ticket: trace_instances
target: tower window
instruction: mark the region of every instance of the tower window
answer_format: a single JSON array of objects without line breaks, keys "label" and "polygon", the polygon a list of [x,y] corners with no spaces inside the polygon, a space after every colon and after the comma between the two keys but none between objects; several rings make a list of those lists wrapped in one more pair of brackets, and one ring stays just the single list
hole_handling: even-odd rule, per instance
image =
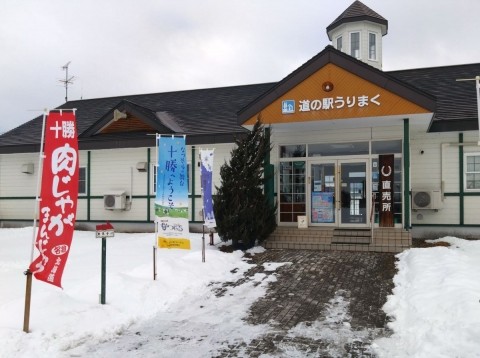
[{"label": "tower window", "polygon": [[350,54],[351,56],[356,58],[360,58],[360,32],[354,32],[350,34]]},{"label": "tower window", "polygon": [[369,33],[369,60],[376,60],[377,58],[376,36],[376,34],[374,33]]},{"label": "tower window", "polygon": [[337,38],[336,42],[336,46],[337,50],[342,51],[343,49],[343,45],[342,36],[341,36]]}]

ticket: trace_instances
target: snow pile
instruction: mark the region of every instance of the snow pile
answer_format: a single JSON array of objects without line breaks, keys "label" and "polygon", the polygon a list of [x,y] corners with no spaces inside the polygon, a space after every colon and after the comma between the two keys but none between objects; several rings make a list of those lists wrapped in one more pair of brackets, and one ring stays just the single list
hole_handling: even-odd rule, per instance
[{"label": "snow pile", "polygon": [[383,338],[376,341],[375,348],[381,356],[388,357],[480,357],[480,241],[469,241],[451,237],[446,237],[435,241],[449,242],[451,247],[435,247],[424,249],[410,249],[398,255],[398,272],[394,279],[395,287],[383,310],[394,319],[389,325],[395,333],[389,338]]},{"label": "snow pile", "polygon": [[[101,239],[96,239],[94,232],[75,232],[70,256],[63,277],[63,290],[34,279],[33,283],[30,328],[31,334],[22,333],[25,290],[25,277],[22,273],[29,265],[32,236],[32,228],[0,230],[0,324],[0,357],[40,357],[55,356],[86,343],[90,345],[113,339],[136,323],[151,319],[161,312],[176,315],[175,309],[191,305],[193,310],[184,313],[189,321],[194,321],[194,311],[200,316],[208,319],[212,325],[219,324],[223,326],[237,316],[243,317],[250,304],[266,291],[260,287],[233,312],[226,309],[224,313],[200,308],[200,306],[208,307],[207,303],[196,302],[196,297],[212,290],[208,285],[212,282],[226,282],[238,280],[252,265],[242,260],[243,253],[237,252],[226,254],[207,244],[206,263],[201,262],[201,235],[190,234],[192,250],[158,250],[157,280],[153,281],[153,234],[126,234],[116,233],[115,237],[107,240],[106,305],[99,304],[99,296],[101,289]],[[238,294],[232,289],[232,295]]]},{"label": "snow pile", "polygon": [[[153,281],[153,234],[116,234],[115,238],[107,239],[106,305],[99,304],[101,265],[101,240],[92,232],[75,232],[72,249],[63,277],[63,290],[34,279],[29,335],[22,332],[25,286],[24,270],[29,266],[33,228],[19,229],[0,229],[0,357],[193,357],[211,357],[234,348],[239,356],[245,355],[251,340],[278,333],[273,325],[249,325],[244,320],[251,305],[265,295],[268,284],[276,280],[275,270],[288,263],[267,262],[263,266],[264,271],[233,285],[251,266],[241,252],[221,253],[217,247],[207,245],[206,262],[201,261],[201,234],[190,234],[192,250],[158,250],[157,280]],[[398,255],[398,272],[394,279],[395,289],[383,308],[391,318],[392,337],[375,339],[372,348],[381,357],[480,357],[480,241],[470,241],[450,237],[441,239],[452,246],[408,250]],[[346,345],[368,348],[368,342],[380,334],[382,330],[356,330],[351,327],[349,292],[340,289],[324,308],[322,319],[298,325],[286,333],[287,337],[302,337],[327,344],[330,356],[344,356]],[[285,357],[302,357],[302,352],[294,345],[287,344],[277,350]],[[251,255],[262,252],[263,248],[255,248],[247,252]]]}]

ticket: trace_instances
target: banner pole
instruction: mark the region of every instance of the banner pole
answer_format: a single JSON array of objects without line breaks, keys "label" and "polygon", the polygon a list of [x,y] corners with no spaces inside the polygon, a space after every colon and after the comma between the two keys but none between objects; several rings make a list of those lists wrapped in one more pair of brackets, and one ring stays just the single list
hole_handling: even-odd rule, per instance
[{"label": "banner pole", "polygon": [[[30,259],[30,263],[33,261],[34,249],[36,234],[37,216],[38,212],[41,181],[42,177],[43,163],[43,152],[44,140],[46,117],[48,115],[48,111],[44,109],[42,128],[41,141],[39,151],[38,171],[37,178],[37,187],[35,203],[34,208],[33,229],[31,250]],[[24,273],[26,276],[26,285],[25,300],[24,315],[23,330],[25,333],[29,333],[30,310],[31,304],[32,278],[32,273],[28,268]]]},{"label": "banner pole", "polygon": [[[154,210],[155,220],[154,219],[155,225],[155,233],[153,249],[153,280],[155,281],[157,277],[157,251],[158,241],[157,243],[158,237],[158,226],[156,210]],[[155,169],[156,173],[155,175],[156,179],[155,186],[156,184],[155,192],[157,196],[158,194],[157,192],[158,188],[158,179],[159,181],[158,172],[158,167],[159,159],[158,155],[159,147],[159,134],[156,134],[156,164]],[[156,203],[155,205],[156,199],[154,202],[154,209],[156,205]]]},{"label": "banner pole", "polygon": [[205,225],[202,225],[202,232],[203,230],[202,239],[202,262],[205,262]]}]

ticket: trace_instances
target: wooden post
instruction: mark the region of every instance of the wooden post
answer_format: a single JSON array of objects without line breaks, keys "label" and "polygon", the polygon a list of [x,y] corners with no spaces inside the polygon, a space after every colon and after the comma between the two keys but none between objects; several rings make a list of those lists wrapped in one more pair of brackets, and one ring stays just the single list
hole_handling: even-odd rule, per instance
[{"label": "wooden post", "polygon": [[28,269],[25,271],[26,279],[26,291],[25,302],[24,317],[23,330],[25,333],[29,333],[30,308],[31,300],[32,277],[32,272]]},{"label": "wooden post", "polygon": [[156,280],[157,275],[156,272],[156,257],[157,247],[155,246],[153,246],[153,280]]},{"label": "wooden post", "polygon": [[106,302],[106,250],[106,237],[102,237],[102,246],[101,267],[101,304],[105,304]]}]

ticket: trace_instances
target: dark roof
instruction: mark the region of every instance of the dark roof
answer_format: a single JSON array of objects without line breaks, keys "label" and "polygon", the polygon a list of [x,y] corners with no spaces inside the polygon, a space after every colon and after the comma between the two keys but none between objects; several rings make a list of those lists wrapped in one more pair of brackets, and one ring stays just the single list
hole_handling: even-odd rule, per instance
[{"label": "dark roof", "polygon": [[361,2],[357,0],[353,3],[341,14],[327,27],[327,33],[339,26],[346,23],[362,21],[369,21],[377,23],[384,26],[384,30],[382,31],[382,35],[386,34],[388,30],[388,21],[383,17],[365,5]]},{"label": "dark roof", "polygon": [[403,82],[408,83],[429,93],[436,97],[436,107],[435,118],[429,130],[431,132],[474,130],[478,130],[478,117],[476,87],[474,81],[456,81],[459,79],[473,79],[480,74],[480,63],[470,64],[425,68],[388,72],[389,75]]},{"label": "dark roof", "polygon": [[322,51],[282,80],[262,95],[246,106],[239,111],[238,123],[242,124],[250,118],[260,112],[269,104],[302,82],[327,64],[332,63],[378,86],[396,94],[435,113],[436,102],[435,97],[418,86],[414,86],[382,71],[350,56],[340,51],[329,45]]},{"label": "dark roof", "polygon": [[[140,146],[155,145],[154,137],[139,133],[120,133],[95,135],[96,131],[111,119],[113,115],[113,110],[118,108],[133,112],[145,122],[150,124],[161,134],[164,127],[168,134],[174,132],[180,134],[186,134],[188,144],[229,142],[233,141],[233,136],[245,133],[245,129],[237,125],[237,111],[270,88],[274,83],[261,84],[181,91],[91,99],[83,100],[69,101],[57,108],[67,109],[76,108],[77,124],[79,136],[79,145],[81,149],[93,149],[101,147]],[[40,116],[0,136],[0,153],[27,152],[38,151],[41,134],[42,120]]]},{"label": "dark roof", "polygon": [[[239,125],[261,111],[264,107],[328,63],[333,63],[373,83],[429,110],[435,114],[429,132],[478,130],[477,98],[474,81],[456,82],[457,79],[474,78],[480,74],[480,63],[398,71],[383,72],[335,49],[328,45],[324,50],[279,82],[240,86],[149,94],[70,101],[59,107],[64,109],[77,108],[77,120],[80,149],[155,146],[154,137],[141,132],[111,133],[97,134],[101,128],[111,120],[115,109],[129,112],[151,127],[153,131],[160,133],[187,134],[187,144],[208,144],[230,142],[247,131]],[[0,136],[0,153],[34,152],[39,150],[41,133],[42,117],[38,117]]]}]

